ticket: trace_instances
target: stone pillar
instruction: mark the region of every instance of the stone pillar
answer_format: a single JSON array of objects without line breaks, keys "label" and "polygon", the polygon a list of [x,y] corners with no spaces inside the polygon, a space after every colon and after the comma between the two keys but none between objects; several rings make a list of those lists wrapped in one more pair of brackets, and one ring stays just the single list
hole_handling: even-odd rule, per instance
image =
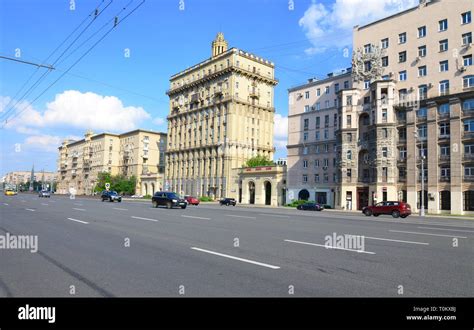
[{"label": "stone pillar", "polygon": [[450,147],[451,155],[450,159],[451,187],[451,214],[464,214],[463,207],[463,195],[462,191],[463,173],[462,161],[463,153],[462,135],[463,133],[462,110],[460,98],[455,98],[450,100],[450,141],[451,145]]},{"label": "stone pillar", "polygon": [[424,143],[427,148],[428,156],[425,162],[425,166],[428,170],[428,180],[425,184],[425,188],[428,192],[428,213],[440,213],[439,209],[439,188],[438,190],[439,174],[438,162],[439,158],[438,136],[437,105],[435,102],[428,102],[427,127],[428,138]]}]

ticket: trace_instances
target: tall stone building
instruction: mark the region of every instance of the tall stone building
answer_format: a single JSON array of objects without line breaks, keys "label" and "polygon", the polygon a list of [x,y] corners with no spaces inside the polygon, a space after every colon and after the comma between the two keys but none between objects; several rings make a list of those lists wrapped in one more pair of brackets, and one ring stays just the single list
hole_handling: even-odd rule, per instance
[{"label": "tall stone building", "polygon": [[166,156],[166,179],[165,188],[179,193],[203,196],[224,197],[237,187],[231,187],[231,169],[241,167],[247,159],[258,154],[273,158],[274,92],[274,87],[278,82],[274,76],[274,64],[264,59],[236,48],[229,49],[222,33],[218,33],[216,39],[212,42],[211,57],[170,77],[170,89],[166,92],[170,99],[170,112],[168,116],[168,144]]},{"label": "tall stone building", "polygon": [[59,147],[58,170],[58,180],[57,191],[64,194],[69,193],[72,187],[78,195],[90,195],[95,189],[99,172],[107,172],[114,176],[120,174],[128,177],[135,176],[137,180],[136,187],[136,194],[151,195],[156,191],[163,189],[164,167],[164,155],[166,147],[166,133],[162,133],[143,130],[136,130],[120,134],[105,133],[95,134],[90,131],[86,132],[84,139],[76,141],[70,140],[66,141]]}]

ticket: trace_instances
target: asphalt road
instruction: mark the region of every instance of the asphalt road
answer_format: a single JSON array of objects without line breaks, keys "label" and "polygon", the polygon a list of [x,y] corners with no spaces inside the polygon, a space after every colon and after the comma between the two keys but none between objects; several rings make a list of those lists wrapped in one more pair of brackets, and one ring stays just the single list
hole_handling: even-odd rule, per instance
[{"label": "asphalt road", "polygon": [[[145,202],[108,203],[93,199],[58,196],[42,198],[29,194],[0,197],[0,235],[38,235],[38,249],[36,253],[23,249],[0,249],[0,297],[181,297],[296,297],[474,297],[474,222],[470,220],[410,217],[406,219],[394,219],[389,216],[367,217],[357,214],[331,211],[315,212],[290,209],[254,208],[210,205],[190,206],[186,209],[155,209]],[[346,246],[337,249],[325,247],[326,235],[364,235],[363,250]]]}]

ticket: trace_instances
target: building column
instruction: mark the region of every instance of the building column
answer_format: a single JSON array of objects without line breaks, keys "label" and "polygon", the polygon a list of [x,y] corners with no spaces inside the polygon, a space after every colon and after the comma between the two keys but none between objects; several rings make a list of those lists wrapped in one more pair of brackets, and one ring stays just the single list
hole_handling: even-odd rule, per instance
[{"label": "building column", "polygon": [[463,194],[462,190],[463,174],[462,160],[463,154],[463,149],[462,136],[463,132],[462,111],[461,101],[459,98],[450,99],[450,140],[451,144],[450,149],[450,171],[451,177],[450,181],[451,187],[451,214],[464,214],[463,207]]},{"label": "building column", "polygon": [[428,156],[425,162],[425,168],[428,169],[428,180],[425,188],[428,192],[428,208],[427,212],[436,214],[440,213],[439,192],[438,181],[439,183],[439,159],[438,136],[437,105],[435,102],[429,102],[427,112],[427,130],[428,138],[424,142],[427,149]]}]

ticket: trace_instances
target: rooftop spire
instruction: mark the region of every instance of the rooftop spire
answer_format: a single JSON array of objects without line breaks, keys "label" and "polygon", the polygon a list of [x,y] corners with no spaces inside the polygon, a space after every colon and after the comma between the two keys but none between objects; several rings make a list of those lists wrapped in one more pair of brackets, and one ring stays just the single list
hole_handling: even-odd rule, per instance
[{"label": "rooftop spire", "polygon": [[216,37],[214,41],[212,43],[212,57],[218,56],[226,51],[227,51],[228,46],[227,42],[224,38],[224,36],[222,32],[219,32]]}]

